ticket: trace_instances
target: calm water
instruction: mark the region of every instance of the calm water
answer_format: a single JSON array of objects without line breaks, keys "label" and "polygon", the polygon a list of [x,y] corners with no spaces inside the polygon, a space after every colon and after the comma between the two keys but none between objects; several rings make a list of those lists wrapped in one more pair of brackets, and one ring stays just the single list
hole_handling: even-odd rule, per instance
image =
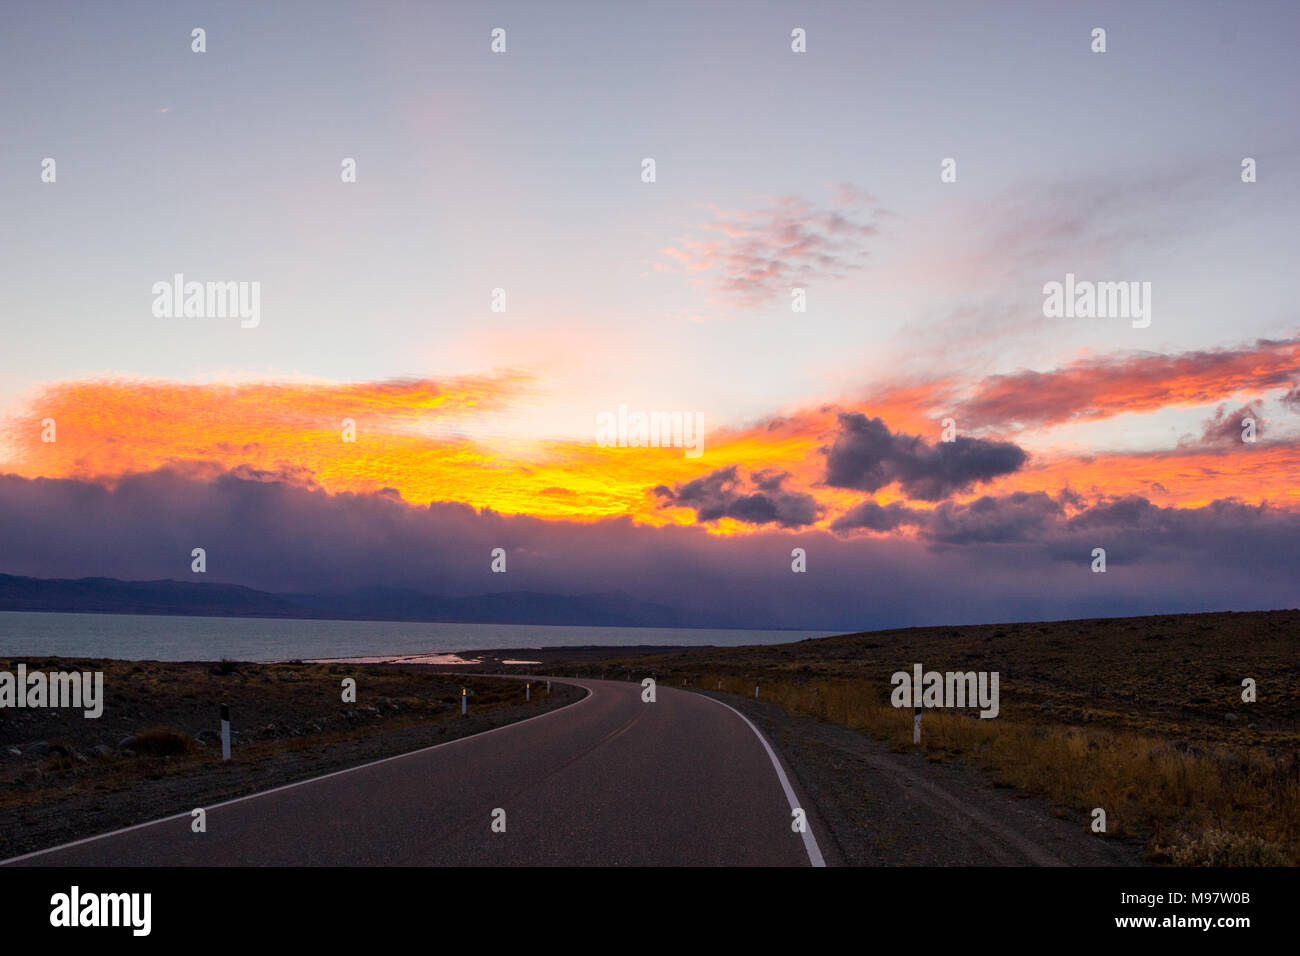
[{"label": "calm water", "polygon": [[0,612],[0,657],[73,656],[144,660],[219,660],[223,658],[254,661],[307,658],[421,654],[453,651],[551,646],[660,644],[728,646],[787,642],[835,633],[823,631],[788,631],[578,627],[269,619],[16,612]]}]

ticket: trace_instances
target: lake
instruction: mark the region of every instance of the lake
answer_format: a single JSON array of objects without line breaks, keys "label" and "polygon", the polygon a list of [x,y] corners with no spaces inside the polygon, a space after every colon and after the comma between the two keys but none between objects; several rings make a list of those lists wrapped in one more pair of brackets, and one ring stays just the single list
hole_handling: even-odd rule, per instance
[{"label": "lake", "polygon": [[0,657],[64,656],[168,661],[233,659],[249,661],[418,654],[502,648],[532,648],[545,646],[708,645],[731,646],[788,642],[837,633],[816,631],[591,627],[354,621],[26,612],[0,612]]}]

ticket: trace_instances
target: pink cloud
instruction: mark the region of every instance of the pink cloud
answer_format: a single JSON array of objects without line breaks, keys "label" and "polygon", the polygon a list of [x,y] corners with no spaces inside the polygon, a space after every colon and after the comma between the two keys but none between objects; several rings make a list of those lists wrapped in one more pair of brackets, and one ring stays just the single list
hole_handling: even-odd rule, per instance
[{"label": "pink cloud", "polygon": [[800,197],[774,197],[764,208],[738,211],[717,210],[715,218],[698,226],[661,252],[678,263],[688,273],[707,273],[698,280],[714,298],[749,308],[788,294],[791,287],[825,279],[839,279],[861,268],[867,255],[866,242],[879,232],[871,219],[883,213],[873,198],[845,183],[835,187],[832,201],[838,209],[820,208]]}]

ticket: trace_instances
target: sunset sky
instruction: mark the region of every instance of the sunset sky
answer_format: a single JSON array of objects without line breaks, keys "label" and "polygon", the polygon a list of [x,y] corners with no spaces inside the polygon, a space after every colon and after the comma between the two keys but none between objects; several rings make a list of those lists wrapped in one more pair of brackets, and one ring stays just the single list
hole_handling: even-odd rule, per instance
[{"label": "sunset sky", "polygon": [[[208,548],[208,579],[279,591],[393,585],[441,593],[621,590],[742,626],[861,628],[890,625],[1296,606],[1300,565],[1300,323],[1295,286],[1300,190],[1300,13],[1294,5],[1160,4],[655,4],[633,19],[602,3],[10,5],[0,17],[0,304],[0,574],[189,579],[190,547]],[[1082,281],[1151,283],[1151,320],[1044,317],[1044,285],[1070,273]],[[151,287],[180,273],[188,280],[260,283],[258,327],[227,317],[156,317]],[[620,408],[699,415],[704,451],[599,446],[596,417]],[[500,545],[513,555],[508,575],[490,574],[487,553]],[[790,572],[791,548],[807,549],[808,573]],[[1089,570],[1094,547],[1107,549],[1107,574]],[[507,52],[490,52],[492,28],[506,30]],[[807,30],[807,53],[791,52],[793,28]],[[207,52],[191,52],[192,28],[205,28]],[[1107,30],[1107,52],[1091,52],[1093,28]],[[357,182],[340,181],[343,158],[356,159]],[[1242,182],[1244,157],[1256,160],[1258,182]],[[57,181],[41,182],[44,158],[57,160]],[[794,287],[806,289],[807,312],[791,310]],[[956,159],[956,182],[939,178],[946,157]]]}]

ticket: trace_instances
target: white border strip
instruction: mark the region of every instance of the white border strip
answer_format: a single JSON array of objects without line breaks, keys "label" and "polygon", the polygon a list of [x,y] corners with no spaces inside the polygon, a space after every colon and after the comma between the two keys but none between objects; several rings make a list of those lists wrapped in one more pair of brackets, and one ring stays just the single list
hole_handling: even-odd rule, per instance
[{"label": "white border strip", "polygon": [[[697,695],[718,704],[733,712],[750,727],[765,749],[775,769],[792,811],[800,808],[797,798],[782,766],[771,746],[757,727],[745,715],[735,708],[707,694]],[[826,867],[824,859],[805,813],[805,828],[802,834],[803,842],[812,867]]]},{"label": "white border strip", "polygon": [[[295,782],[204,807],[205,810],[213,810],[387,763],[482,737],[495,732],[506,730],[565,711],[592,698],[593,690],[570,680],[563,681],[553,678],[557,681],[580,687],[587,691],[586,695],[577,701],[553,709],[545,713],[438,744],[377,760],[323,775]],[[184,811],[170,816],[138,824],[0,861],[0,866],[4,866],[148,827],[191,816],[192,811]]]}]

